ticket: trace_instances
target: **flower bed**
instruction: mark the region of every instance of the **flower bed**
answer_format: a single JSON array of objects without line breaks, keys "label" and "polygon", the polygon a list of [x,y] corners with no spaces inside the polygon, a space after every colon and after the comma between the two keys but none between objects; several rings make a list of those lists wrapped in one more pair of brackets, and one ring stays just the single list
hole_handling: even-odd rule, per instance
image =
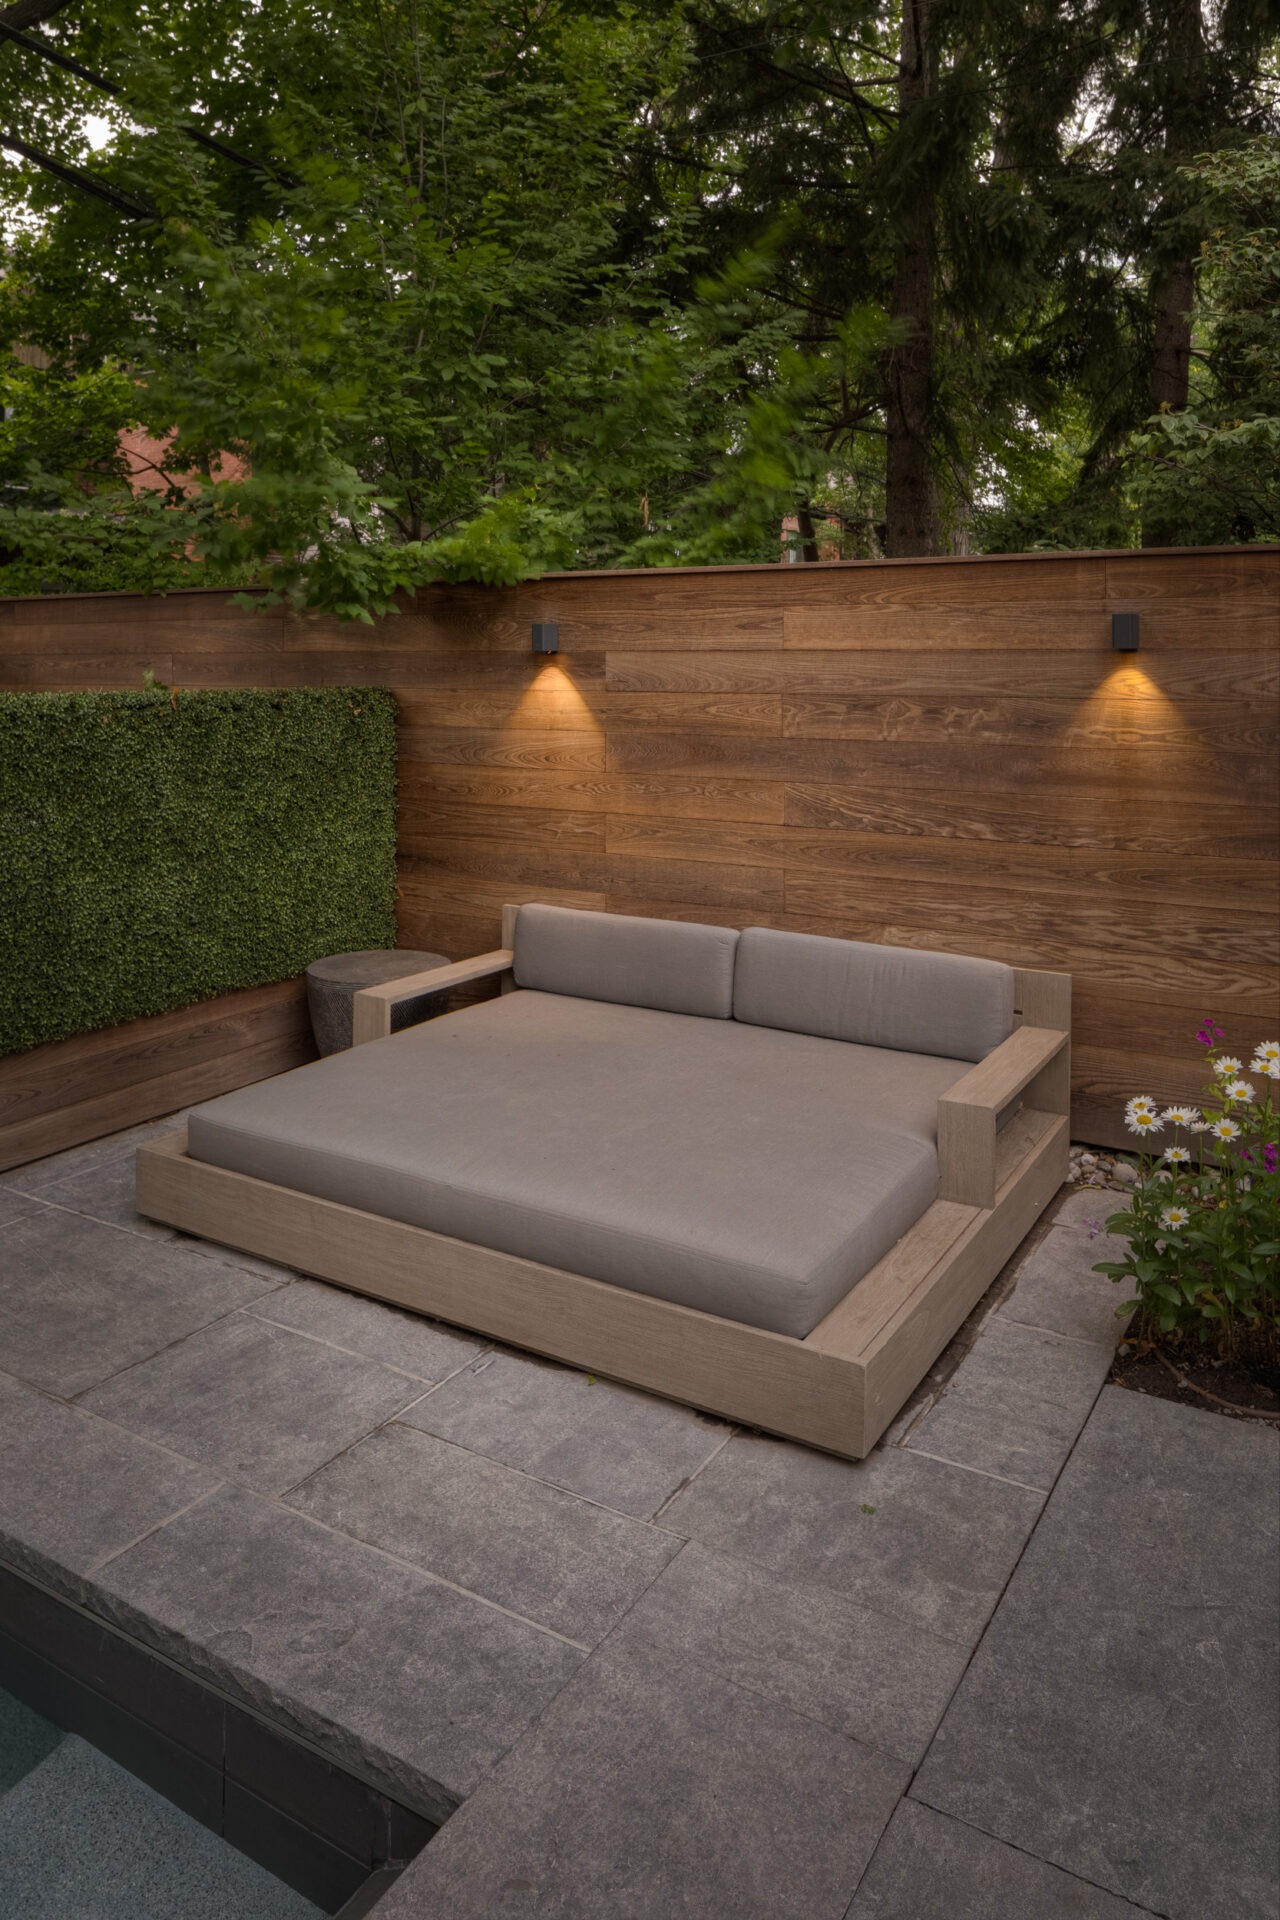
[{"label": "flower bed", "polygon": [[[1096,1269],[1133,1289],[1122,1309],[1138,1313],[1126,1358],[1155,1381],[1150,1362],[1169,1376],[1179,1396],[1198,1395],[1203,1402],[1250,1406],[1261,1415],[1280,1418],[1280,1094],[1280,1041],[1259,1042],[1248,1062],[1219,1050],[1223,1030],[1207,1019],[1196,1038],[1206,1051],[1209,1078],[1200,1106],[1176,1105],[1161,1109],[1147,1096],[1135,1096],[1125,1109],[1128,1129],[1146,1144],[1171,1134],[1157,1154],[1143,1152],[1131,1207],[1109,1216],[1106,1231],[1127,1243],[1123,1258],[1098,1263]],[[1206,1374],[1231,1385],[1230,1394],[1206,1385]]]}]

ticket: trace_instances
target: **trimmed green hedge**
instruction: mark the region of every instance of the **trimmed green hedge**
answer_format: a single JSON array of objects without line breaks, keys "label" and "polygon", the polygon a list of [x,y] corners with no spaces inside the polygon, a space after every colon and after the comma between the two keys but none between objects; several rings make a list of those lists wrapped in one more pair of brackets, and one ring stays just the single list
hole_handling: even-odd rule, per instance
[{"label": "trimmed green hedge", "polygon": [[287,691],[0,693],[0,1054],[179,1007],[223,992],[286,979],[323,954],[395,944],[395,701],[386,690],[360,688]]}]

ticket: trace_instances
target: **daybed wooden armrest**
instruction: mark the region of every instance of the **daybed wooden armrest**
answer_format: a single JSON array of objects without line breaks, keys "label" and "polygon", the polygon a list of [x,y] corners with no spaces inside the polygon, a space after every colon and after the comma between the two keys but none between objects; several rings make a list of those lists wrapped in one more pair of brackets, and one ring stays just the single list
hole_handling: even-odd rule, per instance
[{"label": "daybed wooden armrest", "polygon": [[438,992],[488,977],[508,973],[513,963],[512,949],[506,947],[438,968],[423,971],[358,991],[353,998],[352,1033],[353,1045],[390,1035],[393,1008],[407,999]]},{"label": "daybed wooden armrest", "polygon": [[1056,1029],[1022,1026],[939,1098],[938,1115],[939,1198],[988,1209],[995,1206],[997,1121],[1024,1094],[1026,1104],[1052,1113],[1068,1112],[1069,1033]]}]

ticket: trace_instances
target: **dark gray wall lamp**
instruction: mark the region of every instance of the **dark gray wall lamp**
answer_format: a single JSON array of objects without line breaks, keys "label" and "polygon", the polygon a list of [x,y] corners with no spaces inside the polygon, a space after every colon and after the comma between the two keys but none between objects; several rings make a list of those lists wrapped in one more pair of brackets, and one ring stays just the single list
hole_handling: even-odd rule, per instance
[{"label": "dark gray wall lamp", "polygon": [[553,622],[541,622],[532,624],[532,649],[535,654],[550,655],[558,654],[559,648],[558,624]]},{"label": "dark gray wall lamp", "polygon": [[1139,650],[1140,641],[1139,636],[1140,617],[1137,612],[1113,613],[1112,618],[1112,649],[1118,652],[1135,652]]}]

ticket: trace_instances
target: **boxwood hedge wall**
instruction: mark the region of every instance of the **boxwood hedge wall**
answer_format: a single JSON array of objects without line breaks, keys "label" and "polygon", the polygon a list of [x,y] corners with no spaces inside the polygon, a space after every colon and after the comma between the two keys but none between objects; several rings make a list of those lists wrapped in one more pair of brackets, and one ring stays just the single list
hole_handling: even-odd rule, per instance
[{"label": "boxwood hedge wall", "polygon": [[220,993],[288,978],[325,953],[395,944],[395,702],[386,690],[360,688],[287,691],[0,693],[0,1053],[173,1009]]}]

